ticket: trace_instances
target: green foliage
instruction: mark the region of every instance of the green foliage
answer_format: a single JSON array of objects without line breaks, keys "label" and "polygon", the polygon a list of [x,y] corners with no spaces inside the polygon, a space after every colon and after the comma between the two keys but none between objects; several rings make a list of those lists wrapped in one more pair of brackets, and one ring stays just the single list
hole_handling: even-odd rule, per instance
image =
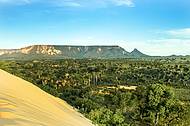
[{"label": "green foliage", "polygon": [[137,92],[135,92],[139,101],[138,112],[137,110],[138,114],[136,117],[138,121],[139,119],[140,124],[144,125],[157,126],[170,125],[179,124],[180,122],[183,118],[185,114],[185,108],[182,102],[179,101],[175,99],[174,92],[172,89],[164,85],[158,84],[154,84],[152,85],[146,86],[142,86],[138,88],[137,87]]},{"label": "green foliage", "polygon": [[110,109],[104,108],[99,108],[101,109],[96,109],[91,111],[88,116],[89,118],[90,119],[97,124],[104,126],[107,126],[105,125],[111,123],[112,119],[113,113]]},{"label": "green foliage", "polygon": [[[43,61],[0,61],[0,68],[5,70],[22,78],[33,83],[45,91],[59,98],[63,99],[76,108],[87,117],[93,120],[93,122],[100,125],[109,126],[152,126],[150,125],[159,126],[165,125],[188,126],[190,125],[189,117],[190,119],[190,98],[189,94],[190,90],[190,67],[189,63],[184,62],[176,64],[175,62],[157,60],[153,61],[143,61],[130,59],[114,60],[90,60],[87,59],[83,60],[55,60],[51,61],[47,60]],[[119,85],[128,86],[132,85],[139,87],[135,90],[118,89]]]},{"label": "green foliage", "polygon": [[111,123],[114,125],[118,126],[123,124],[125,120],[125,118],[122,112],[121,112],[118,108],[114,114],[113,114]]},{"label": "green foliage", "polygon": [[116,112],[115,113],[109,109],[102,107],[101,108],[93,110],[88,114],[88,118],[92,120],[95,123],[101,126],[111,126],[109,125],[116,126],[120,126],[124,124],[125,119],[124,115],[119,111],[121,110],[116,110]]}]

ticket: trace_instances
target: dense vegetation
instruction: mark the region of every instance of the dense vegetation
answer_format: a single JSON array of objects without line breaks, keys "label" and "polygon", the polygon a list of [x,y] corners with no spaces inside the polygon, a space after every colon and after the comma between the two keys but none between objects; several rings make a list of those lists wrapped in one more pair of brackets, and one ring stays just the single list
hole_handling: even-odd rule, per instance
[{"label": "dense vegetation", "polygon": [[[65,100],[84,114],[95,123],[104,126],[127,126],[129,125],[134,126],[149,126],[182,125],[186,126],[190,125],[190,119],[189,121],[190,113],[189,105],[190,97],[190,65],[188,61],[178,62],[171,60],[155,60],[151,61],[131,60],[124,59],[120,60],[90,60],[70,60],[38,61],[0,61],[0,68],[1,68],[25,79],[35,84],[42,89],[51,94]],[[137,86],[136,90],[130,89],[122,88],[122,86]]]}]

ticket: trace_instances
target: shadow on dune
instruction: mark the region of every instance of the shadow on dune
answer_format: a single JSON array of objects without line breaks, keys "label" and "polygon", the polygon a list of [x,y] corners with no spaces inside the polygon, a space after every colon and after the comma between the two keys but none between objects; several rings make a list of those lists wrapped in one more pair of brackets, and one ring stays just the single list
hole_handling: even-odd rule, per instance
[{"label": "shadow on dune", "polygon": [[30,124],[34,126],[47,126],[41,123],[38,123],[31,121],[23,119],[16,118],[10,119],[8,119],[0,118],[0,126],[14,125],[24,124],[28,124],[26,125]]},{"label": "shadow on dune", "polygon": [[[41,123],[36,122],[25,119],[15,118],[10,118],[12,119],[2,117],[2,113],[6,113],[5,112],[9,113],[10,112],[11,113],[15,111],[13,109],[0,106],[0,126],[14,125],[25,124],[30,124],[35,126],[38,125],[43,126],[47,126]],[[6,105],[5,103],[4,105]]]},{"label": "shadow on dune", "polygon": [[14,118],[9,118],[11,119],[2,117],[2,114],[1,113],[8,112],[12,113],[13,112],[15,111],[13,109],[0,107],[0,122],[0,126],[14,125],[25,124],[30,124],[36,126],[36,125],[45,126],[44,124],[35,122],[34,121],[30,121],[26,119]]},{"label": "shadow on dune", "polygon": [[17,120],[11,119],[5,119],[0,117],[0,126],[14,125],[19,124],[15,121]]}]

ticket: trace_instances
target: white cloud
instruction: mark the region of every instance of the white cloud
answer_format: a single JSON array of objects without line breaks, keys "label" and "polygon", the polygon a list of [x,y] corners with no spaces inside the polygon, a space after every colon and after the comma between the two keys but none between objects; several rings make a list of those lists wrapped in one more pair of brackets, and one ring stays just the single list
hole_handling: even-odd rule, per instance
[{"label": "white cloud", "polygon": [[190,45],[190,40],[173,39],[160,39],[156,40],[151,40],[147,41],[145,46],[141,46],[144,51],[152,55],[161,55],[166,56],[175,54],[176,55],[190,55],[190,49],[189,51]]},{"label": "white cloud", "polygon": [[[82,6],[81,3],[73,0],[48,0],[49,4],[52,4],[59,7],[81,7]],[[47,2],[47,1],[46,0],[46,2]]]},{"label": "white cloud", "polygon": [[117,6],[123,6],[134,7],[135,6],[132,0],[110,0]]},{"label": "white cloud", "polygon": [[65,4],[65,6],[76,7],[81,7],[81,4],[76,2],[65,2],[64,6]]},{"label": "white cloud", "polygon": [[156,56],[162,55],[160,56],[177,55],[190,55],[190,28],[185,28],[181,29],[176,29],[164,31],[156,31],[156,34],[160,35],[158,36],[154,39],[150,40],[146,40],[137,42],[133,42],[129,43],[130,47],[135,48],[141,49],[141,50],[147,54],[149,54],[154,56],[158,55]]},{"label": "white cloud", "polygon": [[178,29],[166,31],[166,33],[172,37],[177,38],[186,39],[190,39],[190,28],[185,28],[183,29]]},{"label": "white cloud", "polygon": [[27,4],[31,2],[30,0],[0,0],[0,4]]},{"label": "white cloud", "polygon": [[48,4],[53,4],[57,6],[61,6],[76,7],[97,7],[113,5],[114,6],[122,6],[133,7],[135,6],[133,2],[133,0],[87,0],[89,1],[85,0],[0,0],[0,4],[16,4],[14,5],[21,4],[27,4],[31,3],[29,4],[36,2]]}]

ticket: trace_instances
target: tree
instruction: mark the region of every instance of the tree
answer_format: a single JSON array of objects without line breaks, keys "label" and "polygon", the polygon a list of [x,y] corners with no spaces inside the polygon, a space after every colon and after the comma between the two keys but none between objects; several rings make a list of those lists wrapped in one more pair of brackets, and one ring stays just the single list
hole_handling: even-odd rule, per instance
[{"label": "tree", "polygon": [[185,114],[185,109],[184,104],[175,98],[174,92],[171,88],[164,85],[158,84],[152,84],[154,85],[142,86],[138,87],[135,93],[139,102],[137,110],[138,114],[136,115],[136,119],[138,120],[141,125],[156,126],[170,125],[179,124],[180,122],[183,118]]},{"label": "tree", "polygon": [[113,113],[110,109],[102,107],[100,109],[96,109],[91,111],[88,115],[88,118],[92,120],[94,122],[100,126],[109,126],[110,123],[111,125]]},{"label": "tree", "polygon": [[118,108],[115,113],[113,115],[112,119],[112,123],[113,125],[118,126],[124,123],[125,119],[124,115],[122,113]]}]

